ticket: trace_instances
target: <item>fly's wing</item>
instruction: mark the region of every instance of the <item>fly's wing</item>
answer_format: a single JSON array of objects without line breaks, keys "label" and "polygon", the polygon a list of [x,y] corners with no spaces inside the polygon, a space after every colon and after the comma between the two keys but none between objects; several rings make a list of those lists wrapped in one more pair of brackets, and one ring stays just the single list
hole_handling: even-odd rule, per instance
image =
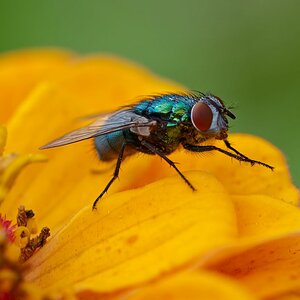
[{"label": "fly's wing", "polygon": [[107,117],[107,116],[119,113],[121,111],[127,110],[128,112],[132,107],[132,105],[125,105],[127,106],[122,106],[118,111],[114,113],[108,112],[103,112],[91,114],[79,117],[78,120],[83,120],[81,121],[88,120],[99,119]]},{"label": "fly's wing", "polygon": [[121,130],[132,129],[132,132],[142,135],[145,130],[143,132],[142,128],[147,128],[146,135],[149,135],[151,127],[155,126],[155,122],[151,121],[144,117],[140,116],[129,110],[123,110],[113,113],[104,115],[99,118],[94,122],[87,126],[68,133],[61,137],[41,147],[40,149],[44,149],[58,147],[77,142]]}]

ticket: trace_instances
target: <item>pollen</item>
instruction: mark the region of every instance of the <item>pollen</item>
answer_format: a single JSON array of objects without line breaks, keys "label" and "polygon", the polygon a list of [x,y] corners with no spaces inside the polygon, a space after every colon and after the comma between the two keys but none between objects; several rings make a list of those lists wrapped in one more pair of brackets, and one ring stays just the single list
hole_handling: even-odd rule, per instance
[{"label": "pollen", "polygon": [[24,206],[21,206],[18,211],[16,224],[12,226],[13,222],[0,215],[0,295],[0,299],[51,299],[44,296],[40,288],[33,284],[25,281],[24,271],[25,269],[22,263],[27,259],[32,256],[35,251],[46,243],[46,239],[50,234],[49,228],[43,228],[40,234],[34,237],[32,237],[36,228],[36,223],[34,219],[34,214],[32,210],[26,210]]},{"label": "pollen", "polygon": [[20,248],[21,253],[20,254],[19,261],[24,262],[32,256],[37,249],[41,248],[45,244],[47,239],[50,235],[50,229],[47,227],[42,228],[39,234],[33,237],[32,236],[37,233],[37,225],[34,217],[35,215],[32,210],[26,210],[24,206],[20,206],[18,210],[17,221],[18,226],[15,232],[16,237],[15,242]]}]

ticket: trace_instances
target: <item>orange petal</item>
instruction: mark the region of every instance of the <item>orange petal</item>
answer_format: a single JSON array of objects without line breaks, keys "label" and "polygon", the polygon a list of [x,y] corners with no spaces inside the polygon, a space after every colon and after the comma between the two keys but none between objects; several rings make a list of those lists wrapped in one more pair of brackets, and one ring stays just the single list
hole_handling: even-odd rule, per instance
[{"label": "orange petal", "polygon": [[[120,59],[104,56],[96,56],[80,60],[65,66],[64,70],[54,78],[37,86],[20,106],[8,124],[9,137],[6,151],[36,152],[38,148],[47,142],[83,124],[74,121],[79,117],[102,111],[108,111],[137,100],[137,95],[147,95],[158,91],[179,90],[179,86],[156,77],[146,70],[136,65]],[[75,144],[59,149],[47,150],[42,153],[49,155],[49,164],[34,166],[24,172],[19,179],[14,189],[9,195],[4,206],[8,215],[15,214],[16,207],[22,203],[36,211],[40,217],[49,215],[49,211],[56,210],[58,204],[66,209],[61,209],[55,225],[73,214],[86,204],[91,204],[110,178],[113,171],[113,165],[99,164],[102,175],[92,174],[92,170],[99,168],[96,156],[90,152],[92,141]],[[129,160],[129,164],[133,161],[136,171],[121,180],[121,185],[116,184],[115,187],[119,189],[129,184],[127,179],[131,178],[131,181],[140,176],[139,172],[144,172],[138,160]],[[149,159],[145,164],[146,168],[150,164]],[[67,197],[71,203],[66,203]],[[20,132],[23,137],[30,138],[20,138]],[[50,226],[54,224],[46,224]]]},{"label": "orange petal", "polygon": [[253,295],[242,286],[229,278],[215,273],[202,271],[198,272],[181,273],[177,275],[168,277],[139,290],[134,294],[125,299],[132,300],[164,300],[169,299],[180,300],[180,299],[184,300],[188,299],[191,300],[196,299],[231,300],[235,299],[244,300],[252,300],[256,299]]},{"label": "orange petal", "polygon": [[[46,157],[44,155],[40,154],[35,154],[37,155],[22,155],[18,156],[14,155],[4,158],[1,158],[0,163],[0,171],[2,171],[0,175],[0,204],[2,203],[10,189],[11,189],[17,177],[22,170],[29,164],[37,162],[44,162],[46,161]],[[1,163],[5,164],[4,170],[1,170]]]},{"label": "orange petal", "polygon": [[268,298],[268,300],[299,300],[300,298],[300,289],[296,290],[295,290],[288,292],[282,293]]},{"label": "orange petal", "polygon": [[279,297],[280,294],[290,295],[300,290],[300,254],[300,236],[299,232],[300,216],[300,212],[299,208],[281,201],[278,199],[263,195],[253,195],[251,196],[237,196],[233,197],[236,209],[240,240],[234,244],[215,251],[208,255],[201,264],[231,276],[239,280],[242,284],[247,286],[261,298]]},{"label": "orange petal", "polygon": [[248,196],[233,196],[232,198],[235,204],[237,215],[239,234],[240,238],[247,239],[253,238],[254,239],[268,239],[298,231],[300,222],[300,212],[299,208],[284,202],[278,199],[263,195],[252,195]]},{"label": "orange petal", "polygon": [[[258,165],[252,166],[246,163],[241,163],[236,160],[230,158],[221,153],[209,153],[193,154],[193,156],[186,151],[178,152],[170,157],[173,160],[180,163],[179,168],[184,171],[189,170],[204,170],[213,174],[219,179],[231,194],[238,195],[265,194],[282,200],[289,203],[297,205],[299,201],[299,190],[292,184],[287,164],[283,154],[274,146],[261,138],[250,135],[242,134],[232,134],[229,138],[229,140],[235,148],[245,155],[253,159],[268,163],[276,168],[273,172],[266,168]],[[173,173],[173,170],[169,168],[166,164],[160,164],[160,177],[164,177]],[[225,149],[222,141],[217,141],[215,145]]]},{"label": "orange petal", "polygon": [[232,203],[222,187],[215,178],[204,173],[198,172],[191,172],[187,174],[197,185],[201,183],[204,188],[198,192],[193,192],[181,182],[180,176],[170,177],[139,189],[118,193],[106,198],[98,208],[98,212],[92,212],[90,206],[83,209],[54,236],[28,263],[27,279],[32,280],[45,290],[57,290],[71,286],[78,290],[94,290],[105,293],[139,284],[181,267],[186,266],[196,258],[215,248],[233,241],[236,236],[236,225],[235,214]]},{"label": "orange petal", "polygon": [[270,241],[239,253],[228,258],[214,265],[213,269],[235,278],[242,284],[251,290],[261,299],[275,299],[281,295],[292,295],[300,291],[300,235],[298,231],[297,233],[288,236]]},{"label": "orange petal", "polygon": [[[155,76],[141,67],[136,66],[131,63],[115,58],[97,56],[79,60],[75,63],[66,65],[59,75],[58,73],[56,78],[43,82],[33,90],[19,107],[13,118],[8,125],[8,129],[10,137],[8,141],[7,151],[13,151],[15,150],[31,152],[36,150],[42,145],[74,128],[82,125],[82,123],[78,122],[78,118],[86,115],[94,114],[98,112],[107,112],[118,109],[120,107],[137,101],[137,97],[141,95],[148,95],[158,91],[163,92],[170,89],[177,91],[182,88],[179,86]],[[19,139],[21,129],[23,135],[30,136],[34,136],[34,139]]]},{"label": "orange petal", "polygon": [[31,50],[23,51],[25,50],[0,55],[0,91],[1,107],[6,109],[0,109],[0,122],[6,123],[9,119],[17,107],[31,90],[40,82],[60,72],[60,68],[71,60],[73,56],[68,52],[60,50],[48,49],[42,49],[38,50]]},{"label": "orange petal", "polygon": [[[265,298],[280,299],[279,295],[289,296],[299,291],[300,267],[299,269],[300,260],[298,253],[300,253],[300,236],[299,232],[300,216],[300,212],[299,208],[275,198],[263,195],[253,195],[249,196],[233,196],[237,218],[237,222],[239,233],[239,238],[220,248],[216,248],[199,258],[194,267],[208,268],[215,271],[224,273],[238,280],[256,293],[260,299]],[[292,278],[292,282],[288,281]]]},{"label": "orange petal", "polygon": [[7,132],[6,127],[5,127],[0,124],[0,156],[2,156],[2,154],[3,154],[6,143],[7,137]]}]

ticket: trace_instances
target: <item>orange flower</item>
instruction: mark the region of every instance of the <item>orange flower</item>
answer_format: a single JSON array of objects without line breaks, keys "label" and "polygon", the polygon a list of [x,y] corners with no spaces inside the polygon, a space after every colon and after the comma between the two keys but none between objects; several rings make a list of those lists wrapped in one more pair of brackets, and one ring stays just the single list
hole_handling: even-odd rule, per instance
[{"label": "orange flower", "polygon": [[[181,163],[181,169],[197,188],[197,192],[190,191],[166,164],[156,157],[138,156],[123,162],[120,179],[100,202],[97,211],[91,211],[91,204],[110,177],[114,165],[98,163],[94,155],[89,153],[90,143],[84,142],[43,152],[48,158],[48,162],[33,165],[22,171],[12,188],[0,182],[0,191],[4,189],[1,213],[13,218],[20,203],[34,210],[41,225],[50,227],[52,236],[46,245],[34,254],[25,264],[25,278],[42,289],[45,295],[75,294],[82,299],[105,297],[113,299],[124,297],[131,299],[273,299],[298,292],[300,287],[299,229],[300,213],[297,207],[299,196],[298,191],[291,182],[285,160],[280,151],[267,142],[257,137],[243,134],[230,135],[230,141],[242,152],[254,159],[264,161],[276,167],[274,173],[258,166],[251,167],[231,160],[220,153],[203,157],[180,151],[172,155],[172,159]],[[9,135],[5,151],[6,156],[16,151],[22,155],[28,153],[39,154],[38,148],[50,140],[78,126],[75,118],[97,112],[106,112],[136,101],[136,96],[171,91],[184,91],[183,87],[155,76],[141,67],[117,58],[99,55],[83,58],[57,51],[36,51],[5,56],[0,59],[0,70],[11,74],[10,78],[0,76],[0,84],[7,94],[14,95],[14,103],[0,115],[0,122],[6,122]],[[30,59],[37,65],[44,65],[38,71],[31,67]],[[19,84],[15,79],[21,69],[23,77]],[[13,93],[10,88],[17,90],[20,83],[20,93]],[[6,99],[1,96],[3,106],[7,107]]]}]

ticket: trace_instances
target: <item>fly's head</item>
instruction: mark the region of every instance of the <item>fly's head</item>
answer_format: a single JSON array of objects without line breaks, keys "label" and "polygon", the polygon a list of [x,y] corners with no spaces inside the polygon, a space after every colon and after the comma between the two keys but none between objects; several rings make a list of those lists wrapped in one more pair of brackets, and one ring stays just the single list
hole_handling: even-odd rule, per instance
[{"label": "fly's head", "polygon": [[214,137],[214,138],[222,140],[227,138],[228,127],[228,123],[227,116],[231,118],[231,119],[235,119],[234,114],[228,110],[225,106],[223,102],[219,97],[209,94],[201,96],[196,104],[192,107],[191,114],[191,119],[192,123],[196,130],[200,132],[204,136],[208,138]]}]

